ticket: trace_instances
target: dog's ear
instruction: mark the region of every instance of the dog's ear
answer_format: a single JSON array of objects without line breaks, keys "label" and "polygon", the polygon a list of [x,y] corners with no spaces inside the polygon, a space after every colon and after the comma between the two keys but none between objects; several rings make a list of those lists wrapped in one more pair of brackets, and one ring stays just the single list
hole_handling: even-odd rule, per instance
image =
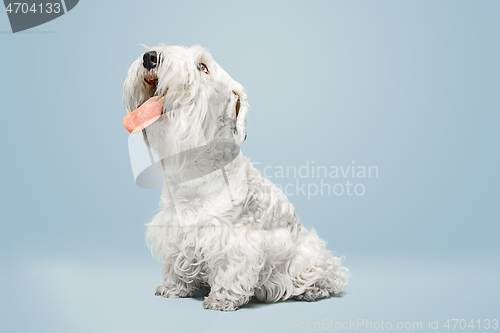
[{"label": "dog's ear", "polygon": [[[247,127],[247,118],[249,109],[249,105],[247,99],[247,95],[245,90],[241,84],[234,82],[234,85],[232,91],[236,98],[236,102],[234,105],[234,109],[229,111],[234,115],[235,121],[235,125],[233,130],[236,136],[237,145],[245,141],[246,137]],[[230,104],[233,105],[233,103]]]}]

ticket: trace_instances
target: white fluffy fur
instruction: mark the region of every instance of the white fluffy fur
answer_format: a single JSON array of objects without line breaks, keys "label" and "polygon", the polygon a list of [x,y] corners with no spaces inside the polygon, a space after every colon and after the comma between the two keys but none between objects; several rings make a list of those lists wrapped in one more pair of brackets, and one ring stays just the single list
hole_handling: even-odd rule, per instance
[{"label": "white fluffy fur", "polygon": [[[147,235],[152,247],[163,264],[163,283],[157,289],[157,295],[174,298],[191,296],[196,288],[209,292],[203,304],[205,308],[228,311],[237,309],[253,297],[264,302],[275,302],[291,298],[310,301],[330,296],[343,290],[349,279],[349,274],[338,258],[331,255],[314,230],[308,231],[302,226],[286,196],[272,183],[260,175],[251,165],[250,160],[239,154],[238,145],[245,140],[248,105],[245,90],[222,69],[201,46],[186,47],[161,45],[148,50],[155,50],[161,58],[158,68],[147,72],[143,67],[142,56],[130,66],[124,86],[124,99],[127,111],[131,112],[152,96],[165,96],[164,105],[165,115],[145,130],[149,146],[166,159],[161,164],[167,180],[162,193],[160,204],[161,210],[148,225]],[[224,167],[225,176],[237,191],[233,191],[230,203],[225,199],[227,182],[221,182],[216,160],[227,158],[233,161]],[[181,155],[184,150],[204,146],[196,161]],[[211,168],[215,171],[197,178],[192,178],[193,168]],[[143,79],[157,77],[157,87],[150,87]],[[210,71],[208,75],[196,67],[200,63],[205,63]],[[212,143],[228,143],[222,149]]]}]

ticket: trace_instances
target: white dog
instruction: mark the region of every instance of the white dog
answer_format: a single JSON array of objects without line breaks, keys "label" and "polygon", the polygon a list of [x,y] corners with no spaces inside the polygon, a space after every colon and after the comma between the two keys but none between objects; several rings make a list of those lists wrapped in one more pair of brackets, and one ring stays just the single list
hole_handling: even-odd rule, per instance
[{"label": "white dog", "polygon": [[197,46],[187,47],[161,45],[150,49],[132,64],[124,85],[124,102],[129,113],[154,96],[163,97],[163,116],[143,131],[146,142],[153,151],[163,158],[160,167],[166,176],[160,203],[161,210],[148,225],[148,240],[163,264],[163,283],[157,287],[156,294],[169,298],[190,297],[197,288],[209,292],[203,303],[204,308],[227,311],[236,310],[253,297],[262,302],[275,302],[288,299],[311,301],[328,297],[343,290],[349,279],[348,269],[341,267],[340,259],[331,255],[313,229],[310,233],[301,225],[294,208],[279,188],[258,173],[241,153],[238,145],[245,140],[249,106],[244,88],[227,74],[204,48]]}]

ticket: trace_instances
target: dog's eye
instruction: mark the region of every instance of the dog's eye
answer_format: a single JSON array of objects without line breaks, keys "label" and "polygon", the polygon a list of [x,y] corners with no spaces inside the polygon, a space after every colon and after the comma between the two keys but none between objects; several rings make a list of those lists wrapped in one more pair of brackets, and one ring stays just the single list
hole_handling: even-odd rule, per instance
[{"label": "dog's eye", "polygon": [[199,70],[205,72],[206,74],[210,74],[210,72],[206,65],[203,63],[199,63],[197,67],[198,69]]}]

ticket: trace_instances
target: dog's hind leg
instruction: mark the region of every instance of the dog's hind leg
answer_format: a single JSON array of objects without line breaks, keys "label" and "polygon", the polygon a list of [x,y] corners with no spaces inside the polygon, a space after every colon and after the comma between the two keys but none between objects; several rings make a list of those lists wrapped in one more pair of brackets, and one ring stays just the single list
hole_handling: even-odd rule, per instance
[{"label": "dog's hind leg", "polygon": [[293,298],[302,301],[313,301],[323,298],[327,298],[334,294],[341,292],[349,280],[349,273],[347,269],[341,266],[341,259],[333,256],[326,249],[325,242],[319,239],[314,229],[310,233],[303,227],[296,240],[296,254],[291,266],[292,278],[296,287]]}]

